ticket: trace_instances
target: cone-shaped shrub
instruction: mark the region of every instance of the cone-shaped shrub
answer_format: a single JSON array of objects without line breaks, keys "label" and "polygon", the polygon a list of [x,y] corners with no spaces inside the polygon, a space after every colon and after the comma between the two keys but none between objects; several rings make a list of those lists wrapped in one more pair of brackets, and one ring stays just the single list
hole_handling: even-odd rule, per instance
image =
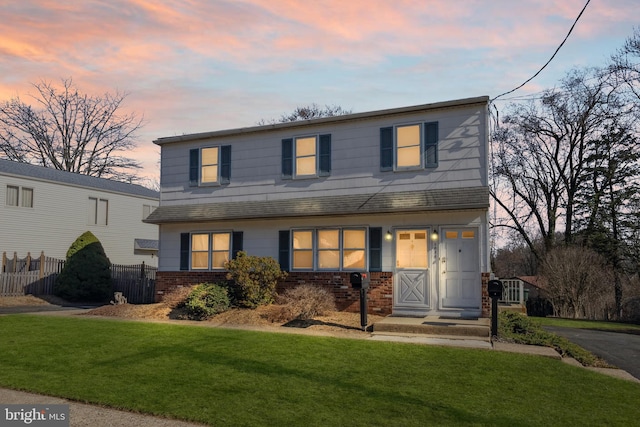
[{"label": "cone-shaped shrub", "polygon": [[54,294],[69,301],[80,301],[101,302],[107,300],[110,296],[112,289],[110,268],[111,264],[100,241],[91,232],[87,231],[75,240],[67,252],[66,262],[64,268],[56,280],[54,287]]}]

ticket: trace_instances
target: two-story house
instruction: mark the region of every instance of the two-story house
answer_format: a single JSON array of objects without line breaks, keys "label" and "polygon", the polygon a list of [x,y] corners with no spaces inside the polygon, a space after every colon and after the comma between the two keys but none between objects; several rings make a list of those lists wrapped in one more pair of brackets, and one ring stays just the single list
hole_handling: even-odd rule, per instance
[{"label": "two-story house", "polygon": [[224,262],[241,249],[251,255],[274,257],[289,274],[279,289],[307,282],[331,288],[341,309],[358,310],[358,293],[349,284],[350,271],[370,272],[369,309],[371,313],[407,315],[487,316],[490,310],[485,286],[489,276],[488,192],[488,97],[474,98],[317,119],[163,138],[153,141],[161,147],[161,204],[145,221],[160,225],[160,257],[156,288],[161,293],[175,286],[224,279]]},{"label": "two-story house", "polygon": [[84,232],[91,231],[101,242],[110,261],[115,264],[139,264],[143,262],[150,266],[157,266],[158,238],[158,226],[142,222],[159,205],[159,193],[141,186],[33,165],[0,159],[0,254],[6,252],[8,257],[25,258],[28,252],[35,258],[43,252],[51,258],[64,259],[71,244]]}]

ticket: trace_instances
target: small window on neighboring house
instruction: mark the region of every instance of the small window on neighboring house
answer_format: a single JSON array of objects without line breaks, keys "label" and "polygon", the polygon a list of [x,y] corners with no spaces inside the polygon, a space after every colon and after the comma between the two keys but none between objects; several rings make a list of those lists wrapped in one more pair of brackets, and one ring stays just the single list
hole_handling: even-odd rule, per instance
[{"label": "small window on neighboring house", "polygon": [[220,146],[191,149],[189,159],[189,175],[190,185],[195,186],[202,185],[227,184],[230,182],[231,166],[231,145]]},{"label": "small window on neighboring house", "polygon": [[19,198],[19,187],[13,186],[9,186],[8,184],[7,188],[6,199],[6,205],[9,206],[18,206]]},{"label": "small window on neighboring house", "polygon": [[31,188],[24,188],[23,186],[22,191],[22,199],[21,206],[23,207],[27,207],[32,208],[33,206],[33,189]]},{"label": "small window on neighboring house", "polygon": [[89,197],[88,210],[88,224],[93,225],[100,225],[104,226],[108,225],[108,200],[94,197]]},{"label": "small window on neighboring house", "polygon": [[146,219],[157,207],[158,206],[148,205],[143,205],[143,215],[142,219]]},{"label": "small window on neighboring house", "polygon": [[282,176],[285,179],[298,178],[307,178],[329,176],[331,171],[331,134],[291,138],[282,140]]},{"label": "small window on neighboring house", "polygon": [[401,125],[393,127],[380,128],[380,167],[382,171],[403,170],[411,170],[434,167],[438,167],[438,122],[427,122],[429,123]]},{"label": "small window on neighboring house", "polygon": [[6,205],[9,206],[22,207],[33,208],[33,189],[31,188],[21,187],[17,186],[7,185],[6,200]]}]

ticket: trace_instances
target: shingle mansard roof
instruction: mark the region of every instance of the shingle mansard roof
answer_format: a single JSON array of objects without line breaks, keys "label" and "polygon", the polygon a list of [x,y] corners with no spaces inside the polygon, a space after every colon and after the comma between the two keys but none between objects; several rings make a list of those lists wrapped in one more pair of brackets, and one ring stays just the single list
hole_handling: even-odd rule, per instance
[{"label": "shingle mansard roof", "polygon": [[335,216],[389,213],[404,213],[432,211],[472,209],[487,209],[489,205],[489,187],[471,187],[471,188],[366,194],[297,198],[281,200],[252,201],[161,206],[152,213],[144,222],[159,224],[187,222],[198,222],[252,219],[307,217],[331,215]]},{"label": "shingle mansard roof", "polygon": [[55,182],[74,186],[92,188],[103,191],[155,199],[159,199],[159,193],[139,185],[126,183],[74,173],[59,170],[40,166],[0,159],[0,174],[14,176],[30,178],[43,181]]}]

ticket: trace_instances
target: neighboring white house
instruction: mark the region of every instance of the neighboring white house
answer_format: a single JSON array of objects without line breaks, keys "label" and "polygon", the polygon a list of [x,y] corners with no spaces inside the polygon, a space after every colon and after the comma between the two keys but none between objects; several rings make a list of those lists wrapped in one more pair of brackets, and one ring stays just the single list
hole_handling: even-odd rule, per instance
[{"label": "neighboring white house", "polygon": [[274,257],[290,275],[279,285],[279,289],[310,282],[331,288],[341,309],[357,310],[358,293],[349,286],[350,271],[370,272],[369,308],[371,312],[411,315],[485,316],[490,314],[486,286],[489,277],[488,192],[488,96],[467,99],[317,119],[163,138],[153,141],[161,147],[161,204],[144,222],[160,225],[160,258],[156,287],[161,293],[175,286],[224,278],[223,263],[241,249],[251,255]]},{"label": "neighboring white house", "polygon": [[39,256],[42,251],[49,257],[64,259],[71,244],[84,232],[90,231],[100,240],[110,261],[115,264],[139,264],[143,262],[151,266],[157,266],[157,250],[158,226],[141,221],[159,205],[159,193],[141,186],[0,159],[0,253],[5,252],[9,258],[15,253],[22,259],[29,253],[34,257]]}]

